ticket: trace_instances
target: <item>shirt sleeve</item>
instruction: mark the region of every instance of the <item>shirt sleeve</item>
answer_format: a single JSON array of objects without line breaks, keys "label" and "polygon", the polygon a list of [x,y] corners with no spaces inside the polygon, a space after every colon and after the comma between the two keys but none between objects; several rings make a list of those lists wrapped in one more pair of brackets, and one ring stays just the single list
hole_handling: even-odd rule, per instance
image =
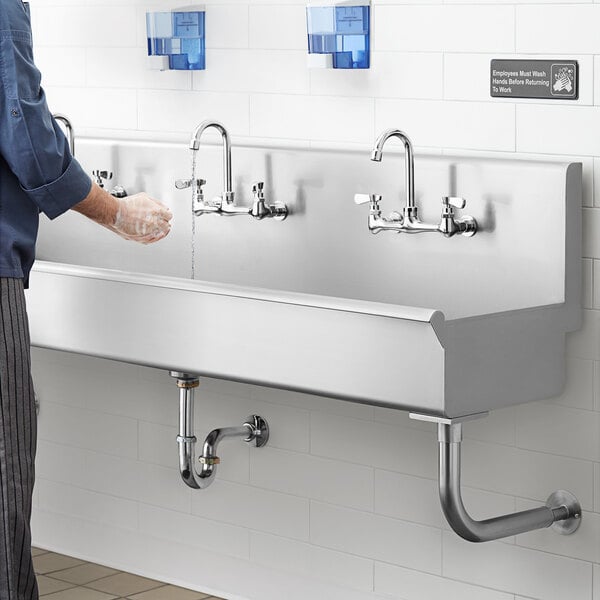
[{"label": "shirt sleeve", "polygon": [[23,22],[19,13],[10,23],[10,14],[4,13],[0,26],[0,74],[2,86],[0,93],[0,153],[18,180],[25,193],[49,218],[55,218],[81,201],[90,193],[91,180],[71,154],[66,137],[52,116],[47,105],[45,94],[40,84],[41,76],[34,63],[30,28],[27,13],[23,10]]}]

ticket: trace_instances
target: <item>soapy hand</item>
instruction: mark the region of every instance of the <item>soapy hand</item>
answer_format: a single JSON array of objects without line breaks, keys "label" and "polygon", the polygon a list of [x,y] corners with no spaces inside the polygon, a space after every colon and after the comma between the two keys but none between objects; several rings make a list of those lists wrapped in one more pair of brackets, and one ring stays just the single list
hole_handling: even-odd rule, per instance
[{"label": "soapy hand", "polygon": [[124,239],[135,241],[144,244],[154,243],[164,238],[170,232],[171,226],[170,222],[173,216],[169,208],[158,201],[153,199],[145,193],[138,194],[120,199],[114,224],[108,227]]}]

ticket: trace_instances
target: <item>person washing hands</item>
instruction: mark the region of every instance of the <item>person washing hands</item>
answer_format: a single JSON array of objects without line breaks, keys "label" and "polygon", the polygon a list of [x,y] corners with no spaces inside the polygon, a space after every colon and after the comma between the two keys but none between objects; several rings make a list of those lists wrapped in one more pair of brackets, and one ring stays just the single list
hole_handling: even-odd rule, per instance
[{"label": "person washing hands", "polygon": [[71,154],[65,137],[48,109],[40,75],[33,60],[29,5],[19,0],[0,0],[0,600],[38,600],[39,594],[32,561],[30,525],[37,427],[34,393],[31,379],[29,337],[24,292],[34,260],[39,215],[42,211],[52,220],[72,208],[124,238],[145,244],[159,241],[169,233],[172,214],[167,207],[143,193],[121,199],[115,198],[94,183]]}]

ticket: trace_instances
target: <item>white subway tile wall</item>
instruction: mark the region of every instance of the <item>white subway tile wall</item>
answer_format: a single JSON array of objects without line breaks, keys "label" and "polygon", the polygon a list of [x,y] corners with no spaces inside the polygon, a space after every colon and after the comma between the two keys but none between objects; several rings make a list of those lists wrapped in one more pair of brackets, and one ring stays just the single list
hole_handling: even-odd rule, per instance
[{"label": "white subway tile wall", "polygon": [[[463,542],[445,525],[436,495],[436,435],[431,425],[409,422],[406,414],[301,394],[220,381],[202,380],[196,423],[199,431],[233,423],[258,410],[272,423],[272,443],[260,453],[239,444],[226,445],[218,480],[209,491],[192,492],[179,481],[176,450],[177,390],[167,374],[148,369],[34,349],[35,378],[41,404],[33,539],[42,546],[238,600],[386,600],[600,600],[600,186],[593,185],[600,172],[600,4],[578,0],[373,0],[372,69],[360,72],[306,70],[304,4],[295,0],[203,0],[207,8],[207,71],[191,73],[146,71],[144,13],[162,4],[140,0],[31,0],[36,55],[51,108],[69,115],[82,135],[184,139],[202,118],[215,117],[227,124],[236,142],[251,139],[320,146],[367,147],[381,129],[393,126],[404,128],[422,151],[512,154],[527,158],[554,155],[584,161],[583,328],[568,339],[567,386],[561,397],[497,412],[485,421],[465,425],[464,472],[466,504],[478,518],[530,507],[561,486],[577,494],[585,509],[582,527],[575,536],[563,537],[546,530],[480,546]],[[489,98],[490,58],[577,58],[581,68],[580,99],[573,103]]]}]

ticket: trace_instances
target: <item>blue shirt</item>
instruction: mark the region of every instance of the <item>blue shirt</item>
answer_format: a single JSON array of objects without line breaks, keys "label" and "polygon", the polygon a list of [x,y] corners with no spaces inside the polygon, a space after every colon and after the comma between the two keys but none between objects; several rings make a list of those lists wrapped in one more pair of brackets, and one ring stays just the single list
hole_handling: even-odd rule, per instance
[{"label": "blue shirt", "polygon": [[27,286],[29,273],[34,261],[39,215],[42,211],[52,220],[85,198],[91,190],[91,180],[70,153],[67,140],[48,109],[44,92],[40,85],[41,76],[33,62],[32,38],[28,4],[18,0],[0,0],[0,277],[24,278]]}]

